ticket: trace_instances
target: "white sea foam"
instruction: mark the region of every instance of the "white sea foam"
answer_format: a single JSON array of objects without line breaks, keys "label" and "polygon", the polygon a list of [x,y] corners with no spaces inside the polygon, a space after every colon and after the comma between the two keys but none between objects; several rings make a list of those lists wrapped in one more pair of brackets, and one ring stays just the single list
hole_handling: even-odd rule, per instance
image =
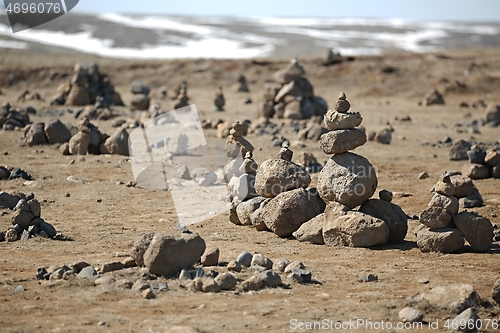
[{"label": "white sea foam", "polygon": [[402,50],[412,52],[438,51],[446,43],[446,39],[461,33],[464,38],[470,36],[469,43],[481,42],[482,36],[500,36],[500,24],[483,23],[479,24],[448,22],[426,22],[397,19],[335,18],[287,18],[265,17],[198,17],[136,16],[108,13],[97,16],[101,20],[117,24],[117,30],[122,26],[149,30],[158,36],[157,42],[152,44],[144,44],[137,48],[115,47],[113,40],[94,37],[100,25],[81,24],[79,33],[67,33],[33,28],[13,35],[9,27],[0,25],[0,34],[19,40],[10,42],[1,47],[30,47],[26,42],[33,42],[67,48],[103,56],[126,58],[157,58],[161,59],[180,58],[241,58],[264,57],[272,54],[275,48],[295,42],[293,36],[306,36],[318,47],[332,47],[346,55],[380,54],[387,50]]},{"label": "white sea foam", "polygon": [[6,35],[26,41],[34,42],[77,50],[83,52],[95,54],[108,57],[127,58],[140,58],[144,59],[155,58],[161,59],[184,58],[249,58],[262,56],[267,54],[272,51],[273,45],[265,45],[257,47],[245,48],[242,43],[237,41],[217,38],[205,38],[201,40],[188,40],[182,45],[143,45],[141,49],[133,48],[113,47],[114,41],[109,39],[100,39],[93,37],[91,32],[85,31],[71,34],[58,31],[31,29],[13,34],[10,32],[10,28],[5,25],[0,24],[0,35]]}]

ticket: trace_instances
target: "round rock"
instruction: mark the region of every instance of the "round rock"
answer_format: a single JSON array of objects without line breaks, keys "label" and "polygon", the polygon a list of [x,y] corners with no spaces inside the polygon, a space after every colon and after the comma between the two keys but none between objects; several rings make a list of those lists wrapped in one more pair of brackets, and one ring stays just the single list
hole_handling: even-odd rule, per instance
[{"label": "round rock", "polygon": [[260,167],[255,180],[255,191],[261,196],[268,198],[273,198],[283,192],[299,188],[307,188],[311,181],[311,177],[305,168],[292,162],[281,159],[271,159],[263,162]]},{"label": "round rock", "polygon": [[364,157],[349,152],[334,155],[326,164],[321,171],[319,175],[317,187],[321,198],[326,201],[336,201],[352,209],[366,201],[375,193],[378,183],[376,173],[372,164]]}]

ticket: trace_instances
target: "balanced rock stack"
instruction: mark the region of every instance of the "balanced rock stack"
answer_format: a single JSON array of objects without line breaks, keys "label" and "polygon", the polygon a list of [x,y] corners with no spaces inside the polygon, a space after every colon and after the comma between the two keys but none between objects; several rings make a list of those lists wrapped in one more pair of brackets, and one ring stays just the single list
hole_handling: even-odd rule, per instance
[{"label": "balanced rock stack", "polygon": [[274,82],[269,82],[265,84],[265,90],[263,96],[263,100],[258,107],[258,118],[271,118],[275,116],[278,118],[301,119],[308,119],[316,115],[323,116],[327,110],[327,103],[320,97],[314,95],[313,87],[309,81],[305,76],[305,71],[297,59],[293,59],[287,68],[276,72],[274,76]]},{"label": "balanced rock stack", "polygon": [[246,78],[243,74],[240,74],[238,78],[238,82],[235,86],[235,90],[238,92],[249,92],[249,89]]},{"label": "balanced rock stack", "polygon": [[[23,198],[20,199],[15,206],[11,218],[12,225],[8,231],[4,235],[6,241],[11,242],[16,241],[20,239],[24,241],[28,240],[29,238],[36,237],[54,238],[57,234],[56,229],[50,224],[44,221],[41,217],[41,207],[40,202],[34,198],[33,194],[27,195],[22,195]],[[7,195],[9,200],[14,199],[14,196],[3,192],[4,200]]]},{"label": "balanced rock stack", "polygon": [[365,133],[355,128],[361,124],[362,118],[359,113],[349,112],[350,105],[346,98],[345,94],[341,93],[335,107],[335,110],[329,110],[324,117],[324,122],[326,126],[330,131],[320,137],[320,147],[325,154],[334,155],[326,164],[320,173],[318,181],[318,190],[322,199],[328,202],[335,201],[344,205],[351,209],[363,203],[367,200],[374,194],[378,184],[377,177],[373,166],[366,158],[348,151],[356,148],[366,143],[367,138]]},{"label": "balanced rock stack", "polygon": [[215,111],[224,111],[225,100],[224,95],[222,89],[222,87],[219,87],[219,88],[215,95],[214,104]]},{"label": "balanced rock stack", "polygon": [[133,97],[130,101],[130,108],[132,111],[139,110],[148,110],[150,105],[150,96],[149,98],[150,88],[139,81],[134,81],[131,86],[131,92],[133,93]]},{"label": "balanced rock stack", "polygon": [[107,75],[99,73],[98,65],[94,63],[90,64],[77,63],[74,68],[74,75],[69,82],[61,84],[58,88],[57,94],[53,99],[51,104],[60,105],[80,106],[82,105],[95,104],[99,99],[101,106],[105,106],[118,105],[123,106],[122,100],[119,94],[116,92]]},{"label": "balanced rock stack", "polygon": [[286,140],[277,158],[264,161],[260,166],[255,179],[255,191],[258,196],[242,202],[234,208],[238,224],[251,225],[260,231],[269,230],[281,237],[288,237],[304,223],[324,211],[324,204],[318,196],[315,190],[306,190],[311,181],[310,175],[305,168],[292,162],[293,153],[288,147]]},{"label": "balanced rock stack", "polygon": [[426,227],[417,232],[417,245],[422,252],[431,252],[452,253],[460,250],[464,245],[464,238],[468,241],[473,251],[480,252],[487,251],[490,247],[494,238],[493,227],[490,220],[473,212],[464,211],[459,213],[459,200],[454,196],[455,192],[459,192],[463,190],[462,188],[456,188],[448,172],[444,172],[440,179],[434,186],[434,194],[427,208],[420,214],[420,222]]},{"label": "balanced rock stack", "polygon": [[7,130],[21,129],[28,125],[30,121],[29,113],[27,109],[18,109],[12,108],[9,103],[6,103],[0,107],[0,128]]}]

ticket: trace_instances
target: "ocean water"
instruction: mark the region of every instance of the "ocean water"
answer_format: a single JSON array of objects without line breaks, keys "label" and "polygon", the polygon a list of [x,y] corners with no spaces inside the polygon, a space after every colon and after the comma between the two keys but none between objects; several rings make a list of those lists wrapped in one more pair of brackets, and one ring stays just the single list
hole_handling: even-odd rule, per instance
[{"label": "ocean water", "polygon": [[0,15],[0,48],[30,48],[33,43],[75,50],[107,57],[148,59],[199,58],[228,58],[232,59],[280,56],[307,56],[323,54],[329,47],[344,55],[375,55],[387,52],[433,52],[456,48],[472,48],[495,47],[500,45],[500,23],[426,22],[395,19],[330,18],[226,17],[200,17],[140,16],[111,13],[96,15],[67,15],[66,19],[59,22],[51,22],[40,27],[13,34],[8,26],[5,15]]}]

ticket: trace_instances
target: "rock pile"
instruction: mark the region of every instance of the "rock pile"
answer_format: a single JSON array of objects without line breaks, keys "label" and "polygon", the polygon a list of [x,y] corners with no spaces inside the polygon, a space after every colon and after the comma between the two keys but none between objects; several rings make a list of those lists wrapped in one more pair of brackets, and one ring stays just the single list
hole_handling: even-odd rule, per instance
[{"label": "rock pile", "polygon": [[[292,235],[300,241],[337,246],[367,247],[387,243],[399,243],[403,241],[408,229],[407,216],[400,207],[392,203],[392,193],[385,190],[379,191],[380,199],[369,199],[376,191],[378,182],[374,167],[367,159],[348,151],[363,145],[367,139],[365,133],[355,128],[363,122],[360,113],[349,112],[350,104],[347,100],[345,94],[341,93],[334,109],[327,112],[323,119],[328,132],[320,136],[320,147],[325,153],[333,156],[320,171],[317,188],[308,189],[311,179],[307,170],[302,166],[292,162],[293,153],[285,139],[277,159],[266,160],[260,165],[255,180],[255,190],[258,196],[237,204],[231,211],[230,221],[236,224],[251,225],[259,231],[270,230],[280,237],[288,237]],[[300,157],[301,165],[311,165],[315,163],[315,158],[304,155]],[[351,210],[360,205],[358,212]]]},{"label": "rock pile", "polygon": [[459,213],[459,201],[455,194],[461,196],[474,191],[475,189],[470,178],[464,177],[459,175],[451,176],[448,172],[444,172],[440,179],[435,185],[433,189],[434,194],[426,209],[420,213],[420,223],[426,227],[417,232],[417,245],[422,252],[432,252],[451,253],[456,252],[463,248],[464,244],[464,238],[468,241],[471,247],[474,251],[481,252],[487,251],[491,246],[494,236],[492,223],[488,219],[473,212],[463,211]]},{"label": "rock pile", "polygon": [[246,78],[243,74],[240,74],[238,78],[238,82],[235,86],[236,93],[237,92],[249,92],[249,89]]},{"label": "rock pile", "polygon": [[[195,240],[198,236],[167,237],[163,234],[151,232],[140,237],[135,243],[130,256],[120,261],[115,261],[99,265],[94,267],[84,261],[79,261],[66,265],[52,265],[48,267],[39,267],[34,275],[39,280],[59,280],[86,279],[103,288],[130,289],[134,292],[139,293],[146,299],[155,299],[160,292],[166,292],[172,289],[183,289],[195,292],[216,293],[232,290],[240,292],[253,292],[266,288],[286,287],[290,289],[290,284],[283,284],[284,278],[292,284],[296,283],[305,284],[312,282],[312,273],[306,269],[302,262],[292,262],[285,258],[280,258],[274,261],[259,253],[254,254],[244,251],[233,260],[226,264],[218,262],[220,253],[219,248],[207,248],[199,258],[201,241]],[[157,263],[158,269],[166,272],[150,273],[148,265],[151,247],[158,248],[156,243],[161,239],[163,259]],[[183,265],[174,265],[176,269],[171,269],[174,261]],[[198,263],[192,261],[195,257],[199,257]],[[117,274],[112,273],[117,271],[122,271]],[[121,278],[115,280],[116,275]]]},{"label": "rock pile", "polygon": [[16,179],[20,178],[26,180],[33,180],[33,177],[27,172],[18,167],[0,166],[0,180],[9,180]]},{"label": "rock pile", "polygon": [[487,151],[478,145],[472,145],[466,152],[470,164],[464,165],[462,172],[464,175],[473,179],[500,178],[500,152],[494,149]]},{"label": "rock pile", "polygon": [[444,105],[445,103],[443,96],[440,93],[437,89],[435,89],[426,96],[423,100],[419,102],[419,105],[425,106],[436,105]]},{"label": "rock pile", "polygon": [[30,238],[37,237],[52,238],[52,239],[60,237],[55,228],[41,218],[41,205],[39,201],[35,199],[33,194],[26,195],[21,193],[10,194],[5,192],[0,192],[0,206],[9,209],[13,209],[11,220],[12,226],[4,233],[0,233],[7,242],[13,242],[19,240],[26,241]]},{"label": "rock pile", "polygon": [[271,118],[274,116],[277,118],[302,119],[308,119],[315,115],[322,116],[327,112],[327,103],[320,97],[314,95],[313,88],[310,82],[305,76],[305,71],[297,59],[293,59],[288,67],[282,70],[277,71],[274,76],[274,82],[266,83],[263,98],[258,107],[258,118]]},{"label": "rock pile", "polygon": [[133,97],[130,101],[130,108],[132,111],[141,110],[148,110],[150,105],[150,97],[149,99],[150,88],[142,83],[138,81],[134,81],[131,86],[131,92],[133,93]]},{"label": "rock pile", "polygon": [[0,107],[0,128],[9,131],[16,129],[21,129],[28,125],[30,121],[29,113],[27,109],[18,109],[12,108],[9,103],[6,103]]},{"label": "rock pile", "polygon": [[70,124],[64,124],[58,119],[50,121],[46,124],[41,122],[34,123],[25,127],[24,140],[29,146],[45,144],[62,144],[59,149],[63,155],[109,154],[129,155],[128,140],[128,132],[122,127],[117,129],[114,134],[110,136],[102,132],[86,118],[83,118],[76,127]]},{"label": "rock pile", "polygon": [[103,107],[115,105],[123,106],[122,100],[119,94],[116,92],[107,75],[99,73],[98,65],[94,63],[89,64],[81,63],[77,63],[74,68],[74,73],[70,81],[62,84],[58,88],[57,94],[53,99],[51,105],[61,105],[78,106],[95,104],[98,100]]}]

